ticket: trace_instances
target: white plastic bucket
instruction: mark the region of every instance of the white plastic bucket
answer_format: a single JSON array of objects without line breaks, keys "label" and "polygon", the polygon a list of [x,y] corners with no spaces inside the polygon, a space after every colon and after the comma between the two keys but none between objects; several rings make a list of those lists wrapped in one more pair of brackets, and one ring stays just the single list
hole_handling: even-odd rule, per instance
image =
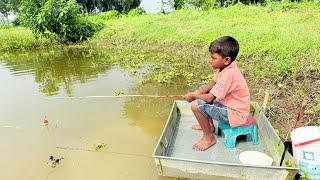
[{"label": "white plastic bucket", "polygon": [[292,146],[293,150],[293,155],[296,162],[299,166],[300,170],[300,174],[302,174],[306,173],[310,178],[315,179],[320,179],[320,127],[314,126],[304,126],[306,127],[301,127],[293,130],[291,133]]}]

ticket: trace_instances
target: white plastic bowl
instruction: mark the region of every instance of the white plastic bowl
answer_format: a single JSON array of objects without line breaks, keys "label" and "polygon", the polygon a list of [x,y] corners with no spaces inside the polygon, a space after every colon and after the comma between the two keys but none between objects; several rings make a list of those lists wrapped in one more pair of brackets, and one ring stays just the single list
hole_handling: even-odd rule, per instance
[{"label": "white plastic bowl", "polygon": [[266,166],[270,166],[272,165],[273,159],[269,156],[264,153],[256,151],[245,151],[241,153],[240,152],[239,159],[243,164],[250,165]]}]

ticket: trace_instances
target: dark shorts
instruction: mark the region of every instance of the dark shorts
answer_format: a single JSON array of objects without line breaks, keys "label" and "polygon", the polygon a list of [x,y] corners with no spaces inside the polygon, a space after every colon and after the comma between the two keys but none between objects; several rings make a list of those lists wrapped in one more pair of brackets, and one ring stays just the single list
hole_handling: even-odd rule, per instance
[{"label": "dark shorts", "polygon": [[221,122],[228,124],[229,124],[228,118],[227,107],[216,101],[210,104],[205,102],[205,101],[198,99],[197,98],[197,102],[201,113],[206,117],[216,121]]}]

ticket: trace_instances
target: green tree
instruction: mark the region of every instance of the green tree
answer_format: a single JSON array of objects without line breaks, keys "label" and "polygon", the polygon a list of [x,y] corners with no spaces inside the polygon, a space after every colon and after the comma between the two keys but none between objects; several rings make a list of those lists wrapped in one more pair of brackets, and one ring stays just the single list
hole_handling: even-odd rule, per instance
[{"label": "green tree", "polygon": [[11,11],[13,12],[17,12],[18,11],[18,7],[20,2],[20,0],[0,0],[0,12],[7,20],[8,22],[8,16]]},{"label": "green tree", "polygon": [[2,15],[2,17],[3,15],[6,19],[8,23],[8,17],[10,10],[9,3],[8,5],[8,0],[0,0],[0,12]]},{"label": "green tree", "polygon": [[141,0],[119,0],[118,2],[119,4],[118,9],[115,10],[118,10],[120,12],[127,13],[132,9],[133,9],[139,6],[141,2]]},{"label": "green tree", "polygon": [[183,0],[174,0],[174,6],[175,10],[177,10],[182,9],[185,5],[185,1]]},{"label": "green tree", "polygon": [[132,9],[136,8],[140,5],[141,1],[142,0],[77,0],[78,3],[82,5],[84,11],[87,12],[93,12],[95,9],[96,8],[102,11],[116,10],[123,13],[127,13]]},{"label": "green tree", "polygon": [[47,0],[49,1],[41,0],[22,0],[21,5],[20,12],[20,18],[22,23],[30,28],[36,37],[42,36],[48,38],[53,39],[64,42],[77,42],[85,40],[90,37],[98,30],[102,27],[101,26],[94,24],[90,21],[81,15],[81,8],[79,4],[77,4],[75,0]]},{"label": "green tree", "polygon": [[83,6],[83,10],[85,13],[92,12],[97,6],[99,9],[100,5],[100,1],[98,0],[77,0],[77,3],[81,4],[82,8]]},{"label": "green tree", "polygon": [[117,10],[119,5],[118,6],[118,1],[114,0],[100,0],[99,3],[100,6],[101,4],[101,9],[102,11]]},{"label": "green tree", "polygon": [[19,9],[20,3],[22,1],[18,0],[8,0],[8,5],[10,10],[17,13],[18,11],[19,13]]}]

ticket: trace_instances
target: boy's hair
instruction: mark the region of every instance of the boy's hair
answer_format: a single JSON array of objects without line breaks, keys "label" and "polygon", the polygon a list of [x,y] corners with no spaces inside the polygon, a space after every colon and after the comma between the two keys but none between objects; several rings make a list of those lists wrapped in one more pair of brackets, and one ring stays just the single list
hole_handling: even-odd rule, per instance
[{"label": "boy's hair", "polygon": [[209,47],[209,51],[211,54],[216,53],[217,53],[223,57],[230,57],[232,62],[235,60],[239,51],[239,45],[237,41],[237,40],[232,37],[228,36],[224,36],[215,40],[211,43]]}]

